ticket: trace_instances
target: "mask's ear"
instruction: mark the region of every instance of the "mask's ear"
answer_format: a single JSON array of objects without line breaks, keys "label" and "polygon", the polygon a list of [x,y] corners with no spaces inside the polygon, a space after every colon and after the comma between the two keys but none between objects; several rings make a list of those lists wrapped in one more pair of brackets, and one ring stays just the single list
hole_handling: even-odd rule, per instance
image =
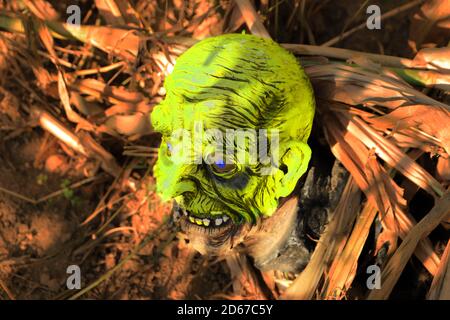
[{"label": "mask's ear", "polygon": [[311,148],[305,143],[297,141],[290,141],[280,146],[280,151],[284,152],[280,154],[279,170],[281,171],[278,177],[280,177],[277,182],[277,186],[275,189],[278,197],[286,197],[292,192],[301,176],[306,172],[311,156]]}]

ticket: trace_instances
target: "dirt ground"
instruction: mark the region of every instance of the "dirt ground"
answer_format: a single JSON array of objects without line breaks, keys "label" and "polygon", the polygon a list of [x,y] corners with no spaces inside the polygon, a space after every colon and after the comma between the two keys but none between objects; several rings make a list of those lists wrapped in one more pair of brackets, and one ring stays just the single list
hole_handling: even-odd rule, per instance
[{"label": "dirt ground", "polygon": [[[93,236],[96,230],[90,225],[81,227],[82,222],[93,212],[101,196],[112,182],[110,178],[101,177],[96,181],[72,191],[67,185],[84,179],[76,171],[77,165],[62,155],[58,145],[45,149],[45,154],[39,153],[41,147],[49,137],[37,128],[10,140],[4,140],[1,147],[0,176],[0,187],[35,200],[62,189],[62,193],[38,204],[33,204],[9,194],[0,192],[0,275],[15,298],[28,299],[48,299],[66,296],[67,265],[81,265],[83,287],[113,267],[132,250],[133,246],[159,225],[171,209],[161,205],[154,194],[141,190],[127,199],[127,209],[111,223],[116,228],[102,239],[97,239]],[[107,282],[93,290],[86,298],[109,299],[207,298],[218,293],[225,293],[224,289],[230,281],[224,276],[223,264],[207,260],[186,250],[174,237],[174,230],[167,225],[139,252],[139,256],[130,260],[122,266],[121,271]],[[139,204],[144,197],[149,197],[144,206]],[[58,162],[58,166],[54,167],[52,162]],[[113,205],[112,210],[120,208]]]},{"label": "dirt ground", "polygon": [[[0,298],[29,299],[65,299],[73,296],[74,292],[66,289],[67,266],[75,264],[81,267],[82,288],[102,278],[110,270],[118,269],[109,279],[100,283],[81,297],[88,299],[190,299],[235,298],[236,284],[225,261],[204,257],[188,249],[184,239],[180,239],[169,218],[171,204],[162,204],[155,193],[151,167],[155,159],[142,161],[138,159],[131,160],[123,156],[121,148],[115,146],[115,140],[105,137],[102,143],[126,168],[132,167],[137,183],[137,192],[127,191],[116,183],[115,179],[98,168],[98,163],[79,157],[52,136],[36,126],[31,117],[19,111],[21,103],[32,104],[33,96],[17,85],[4,81],[0,91]],[[301,17],[290,19],[290,6],[282,2],[279,7],[281,24],[276,29],[272,20],[267,22],[274,37],[281,42],[320,44],[340,34],[344,27],[358,25],[365,17],[364,10],[354,17],[363,1],[327,1],[319,11],[308,13],[309,26],[313,33],[313,40],[299,31]],[[371,31],[364,28],[335,45],[355,50],[407,57],[413,57],[408,41],[412,9],[384,21],[382,30]],[[412,261],[393,293],[392,298],[423,298],[431,280],[419,262]],[[406,1],[371,1],[385,12],[407,2]],[[157,146],[159,137],[154,134],[139,139],[141,145]],[[143,240],[145,245],[122,265],[117,265],[131,254]],[[243,288],[240,298],[253,298],[254,291]],[[415,200],[426,204],[426,195]],[[358,299],[358,288],[354,287],[353,295]],[[95,173],[86,179],[86,171]],[[433,235],[438,239],[444,235],[438,233]],[[441,246],[436,252],[443,252]],[[419,282],[409,280],[419,278]]]}]

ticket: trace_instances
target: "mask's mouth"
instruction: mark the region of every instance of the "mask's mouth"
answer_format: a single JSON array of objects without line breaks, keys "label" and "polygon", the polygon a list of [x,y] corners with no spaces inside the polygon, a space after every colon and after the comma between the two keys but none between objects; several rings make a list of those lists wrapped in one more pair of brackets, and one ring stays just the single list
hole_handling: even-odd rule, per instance
[{"label": "mask's mouth", "polygon": [[228,215],[221,212],[215,212],[210,215],[204,215],[198,216],[183,208],[177,205],[174,205],[173,215],[175,223],[183,219],[188,222],[194,225],[203,227],[209,229],[217,228],[221,228],[229,224],[233,223],[232,219]]},{"label": "mask's mouth", "polygon": [[224,253],[232,248],[241,242],[242,237],[250,226],[244,223],[235,223],[230,215],[223,212],[216,211],[209,214],[196,214],[180,206],[174,200],[173,213],[173,219],[178,224],[188,240],[191,242],[195,249],[204,254],[208,254],[219,255]]}]

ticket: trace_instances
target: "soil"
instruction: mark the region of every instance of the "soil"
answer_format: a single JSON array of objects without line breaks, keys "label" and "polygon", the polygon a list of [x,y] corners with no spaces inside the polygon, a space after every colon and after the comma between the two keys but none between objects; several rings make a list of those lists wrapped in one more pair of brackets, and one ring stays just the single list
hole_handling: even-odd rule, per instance
[{"label": "soil", "polygon": [[[46,150],[46,162],[36,163],[39,149],[48,137],[40,129],[33,129],[15,139],[4,141],[0,149],[0,187],[17,195],[0,192],[0,278],[15,299],[49,299],[66,297],[67,266],[75,264],[81,267],[83,287],[112,268],[131,251],[133,244],[153,232],[171,208],[158,203],[153,193],[149,194],[149,206],[129,216],[145,191],[140,190],[129,201],[127,210],[112,225],[136,229],[137,234],[112,235],[101,244],[93,240],[91,227],[80,226],[84,219],[94,211],[100,196],[111,181],[102,181],[84,186],[71,193],[63,194],[38,204],[23,201],[17,194],[35,200],[64,188],[67,180],[78,181],[84,178],[75,171],[76,163],[61,163],[67,170],[63,173],[57,173],[48,165],[49,159],[62,158],[58,145]],[[205,259],[192,252],[177,239],[167,242],[176,236],[175,229],[167,226],[132,259],[127,262],[116,275],[87,294],[85,298],[98,298],[121,299],[208,298],[219,293],[224,294],[230,279],[222,276],[227,273],[223,263]]]}]

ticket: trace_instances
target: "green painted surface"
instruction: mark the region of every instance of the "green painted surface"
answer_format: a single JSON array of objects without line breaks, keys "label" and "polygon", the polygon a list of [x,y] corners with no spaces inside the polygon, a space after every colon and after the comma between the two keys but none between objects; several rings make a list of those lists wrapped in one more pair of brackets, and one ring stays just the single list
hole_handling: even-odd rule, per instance
[{"label": "green painted surface", "polygon": [[[313,120],[315,105],[312,88],[308,79],[294,56],[271,40],[243,34],[230,34],[211,38],[199,42],[180,56],[171,75],[165,80],[166,97],[152,112],[151,119],[154,129],[162,134],[162,141],[154,171],[157,182],[157,190],[164,200],[174,199],[194,216],[208,218],[225,214],[231,217],[234,222],[253,221],[260,216],[269,216],[276,210],[279,198],[287,196],[292,192],[298,180],[305,172],[312,153],[307,143]],[[237,154],[245,155],[255,143],[248,139],[240,144],[226,135],[227,130],[266,130],[270,132],[278,131],[279,137],[277,164],[269,174],[261,174],[261,162],[238,161]],[[220,140],[216,134],[200,140],[199,133],[209,133],[218,129],[224,136],[222,148],[216,143]],[[186,145],[186,140],[176,135],[182,128],[191,135],[190,150]],[[180,153],[186,157],[180,162]],[[201,159],[203,163],[192,163]],[[229,152],[234,149],[235,155]]]}]

